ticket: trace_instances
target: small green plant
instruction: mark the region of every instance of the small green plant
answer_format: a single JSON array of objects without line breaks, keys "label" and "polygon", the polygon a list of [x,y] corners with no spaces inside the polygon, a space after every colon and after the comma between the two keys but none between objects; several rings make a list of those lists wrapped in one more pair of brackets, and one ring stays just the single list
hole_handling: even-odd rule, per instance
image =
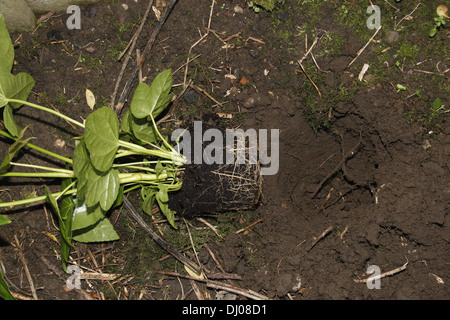
[{"label": "small green plant", "polygon": [[442,99],[438,98],[434,100],[433,105],[429,109],[427,115],[427,119],[430,124],[435,123],[437,118],[441,116],[445,111],[445,107],[442,103]]},{"label": "small green plant", "polygon": [[434,37],[437,34],[438,30],[444,27],[446,23],[446,19],[448,19],[449,18],[448,13],[448,8],[444,5],[441,5],[436,8],[437,16],[433,18],[434,24],[432,28],[430,29],[429,34],[430,37]]},{"label": "small green plant", "polygon": [[[0,130],[0,134],[15,141],[8,150],[3,161],[0,165],[0,177],[61,178],[61,192],[51,193],[47,190],[45,195],[7,202],[0,202],[0,208],[5,208],[32,203],[44,200],[50,204],[57,218],[60,228],[62,269],[66,270],[70,250],[73,246],[72,241],[85,242],[97,242],[117,240],[118,236],[107,217],[108,211],[121,204],[125,193],[140,188],[143,199],[143,211],[151,215],[153,204],[157,204],[172,226],[176,228],[174,221],[174,212],[168,206],[169,192],[180,189],[181,185],[179,175],[186,160],[184,156],[176,151],[161,134],[156,126],[155,119],[171,102],[172,73],[170,69],[158,74],[150,86],[141,82],[136,89],[129,108],[125,114],[120,126],[116,113],[110,107],[102,107],[94,111],[81,123],[55,110],[27,101],[35,82],[32,76],[23,72],[16,75],[11,74],[14,57],[14,50],[2,16],[0,14],[0,108],[3,108],[3,122],[7,132]],[[30,143],[31,137],[26,138],[27,128],[22,128],[14,121],[14,111],[22,106],[26,106],[41,110],[57,116],[83,129],[85,134],[76,138],[77,143],[72,157],[68,158],[44,149]],[[14,158],[25,146],[63,162],[64,168],[50,167],[14,162]],[[0,273],[0,298],[9,299],[8,289]],[[12,166],[17,167],[35,168],[36,172],[28,172],[8,171]],[[0,226],[12,222],[0,214]]]},{"label": "small green plant", "polygon": [[430,37],[434,37],[437,33],[439,29],[445,25],[446,21],[445,22],[445,17],[441,16],[439,16],[433,18],[434,22],[434,24],[432,28],[430,29],[429,34]]},{"label": "small green plant", "polygon": [[430,106],[423,111],[414,110],[404,113],[408,121],[418,124],[424,127],[430,134],[434,134],[438,133],[442,131],[442,123],[443,119],[442,115],[446,112],[445,105],[442,104],[442,100],[440,98],[436,98]]},{"label": "small green plant", "polygon": [[278,4],[284,2],[281,0],[253,0],[249,2],[248,6],[254,10],[254,12],[258,13],[259,12],[263,9],[269,11],[273,11],[276,7]]}]

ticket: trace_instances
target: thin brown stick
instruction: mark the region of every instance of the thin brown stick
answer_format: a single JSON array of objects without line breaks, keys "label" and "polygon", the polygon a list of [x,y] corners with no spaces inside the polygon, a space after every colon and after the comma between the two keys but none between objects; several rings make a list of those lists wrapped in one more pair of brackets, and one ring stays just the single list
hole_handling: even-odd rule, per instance
[{"label": "thin brown stick", "polygon": [[240,229],[241,230],[236,231],[235,234],[238,234],[246,230],[263,221],[262,217],[261,219],[260,217],[258,220],[245,227]]},{"label": "thin brown stick", "polygon": [[28,267],[22,248],[16,235],[14,235],[14,237],[18,251],[19,251],[19,256],[24,268],[25,273],[28,281],[30,285],[30,287],[32,294],[34,300],[38,300],[38,298],[34,284],[34,283],[29,270]]},{"label": "thin brown stick", "polygon": [[167,242],[156,234],[148,225],[139,214],[133,205],[128,199],[127,197],[124,197],[123,202],[127,210],[130,214],[155,242],[159,245],[165,250],[186,266],[188,267],[198,274],[201,274],[201,268],[189,259],[176,250],[171,247]]},{"label": "thin brown stick", "polygon": [[347,67],[347,68],[351,66],[354,62],[361,54],[372,41],[377,34],[381,29],[381,25],[375,32],[366,44],[357,52],[357,56],[351,61]]},{"label": "thin brown stick", "polygon": [[366,283],[369,281],[373,281],[378,280],[385,277],[390,276],[391,276],[405,270],[408,264],[408,262],[405,263],[405,264],[400,267],[394,269],[373,277],[372,276],[366,279],[354,279],[354,282],[361,283]]},{"label": "thin brown stick", "polygon": [[187,75],[189,67],[189,63],[194,59],[190,59],[191,53],[194,47],[196,46],[202,41],[209,35],[212,18],[215,0],[212,0],[210,12],[207,29],[205,34],[200,37],[190,48],[188,54],[187,60],[185,64],[186,66],[184,74],[184,78],[183,85],[185,88],[187,85]]},{"label": "thin brown stick", "polygon": [[318,193],[326,182],[337,172],[340,170],[343,170],[343,168],[347,160],[348,160],[354,156],[358,150],[362,141],[361,135],[360,134],[360,138],[357,144],[347,153],[330,173],[321,181],[316,189],[313,194],[311,198],[314,198]]},{"label": "thin brown stick", "polygon": [[215,103],[220,106],[222,106],[223,103],[218,102],[215,98],[210,95],[207,91],[202,88],[191,83],[189,86],[193,89],[200,93],[205,95]]},{"label": "thin brown stick", "polygon": [[196,278],[186,275],[174,272],[164,271],[155,271],[155,273],[171,276],[184,278],[197,281],[206,283],[207,286],[215,289],[219,289],[223,290],[244,296],[251,299],[258,300],[269,300],[269,298],[263,295],[248,289],[243,288],[223,283],[218,283],[220,282],[204,279]]},{"label": "thin brown stick", "polygon": [[397,28],[403,20],[404,20],[412,16],[412,15],[417,9],[421,4],[421,2],[419,2],[416,6],[410,13],[406,15],[396,24],[395,23],[394,30],[394,31],[398,29]]},{"label": "thin brown stick", "polygon": [[308,253],[317,243],[323,239],[330,233],[333,228],[333,226],[330,226],[320,235],[319,236],[307,250]]},{"label": "thin brown stick", "polygon": [[121,94],[117,103],[114,108],[118,116],[121,112],[130,92],[139,70],[144,63],[147,54],[151,49],[161,29],[173,7],[178,0],[170,0],[161,18],[158,22],[151,35],[144,49],[141,54],[141,59],[137,61],[137,63],[133,71],[131,76],[126,83]]},{"label": "thin brown stick", "polygon": [[115,99],[117,92],[118,88],[123,77],[123,75],[131,55],[133,51],[140,33],[145,23],[151,8],[153,4],[153,0],[150,0],[143,18],[140,25],[138,29],[135,33],[127,46],[120,56],[119,56],[118,60],[119,62],[122,58],[125,52],[129,49],[128,53],[122,65],[121,70],[117,79],[111,102],[111,108],[114,108],[115,103]]},{"label": "thin brown stick", "polygon": [[299,65],[302,71],[306,76],[308,79],[312,84],[318,93],[320,98],[322,98],[322,95],[318,87],[317,86],[308,74],[301,63],[299,61]]},{"label": "thin brown stick", "polygon": [[202,218],[197,218],[197,220],[201,222],[211,229],[219,238],[224,239],[223,237],[214,226]]}]

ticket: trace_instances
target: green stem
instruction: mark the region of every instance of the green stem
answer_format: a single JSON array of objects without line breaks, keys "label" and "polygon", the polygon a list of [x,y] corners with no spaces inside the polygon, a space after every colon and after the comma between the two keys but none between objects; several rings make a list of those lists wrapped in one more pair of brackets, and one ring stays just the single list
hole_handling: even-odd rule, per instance
[{"label": "green stem", "polygon": [[[52,157],[63,161],[67,163],[71,164],[74,162],[70,159],[65,157],[47,150],[37,146],[30,143],[27,143],[26,146],[30,147],[30,148],[47,155]],[[8,138],[13,140],[17,140],[16,138],[8,133],[1,130],[0,129],[0,134]]]},{"label": "green stem", "polygon": [[21,172],[8,172],[4,173],[0,173],[0,177],[19,177],[40,178],[75,178],[74,174],[73,173],[67,174],[69,173],[57,172],[41,172],[37,173]]},{"label": "green stem", "polygon": [[[9,202],[0,202],[0,208],[5,207],[9,207],[13,206],[29,204],[41,201],[43,201],[48,197],[46,196],[41,196],[37,197],[31,198],[26,199]],[[77,189],[72,189],[70,190],[64,190],[64,191],[52,194],[55,198],[65,194],[73,194],[77,192]]]},{"label": "green stem", "polygon": [[14,162],[10,162],[10,164],[16,166],[32,168],[37,169],[44,170],[52,172],[56,172],[68,174],[72,174],[74,173],[70,170],[63,169],[59,168],[55,168],[43,166],[28,164],[18,163]]},{"label": "green stem", "polygon": [[130,150],[142,155],[146,155],[153,156],[165,159],[171,160],[177,164],[181,164],[185,163],[186,159],[180,154],[172,149],[172,151],[151,150],[136,144],[120,140],[119,141],[119,145]]},{"label": "green stem", "polygon": [[41,110],[55,115],[84,129],[85,125],[61,113],[51,109],[23,100],[13,99],[7,99],[8,102],[14,102],[22,104]]},{"label": "green stem", "polygon": [[151,120],[154,127],[159,137],[163,142],[166,147],[173,152],[174,150],[172,146],[163,138],[158,129],[154,119],[152,115],[150,115]]}]

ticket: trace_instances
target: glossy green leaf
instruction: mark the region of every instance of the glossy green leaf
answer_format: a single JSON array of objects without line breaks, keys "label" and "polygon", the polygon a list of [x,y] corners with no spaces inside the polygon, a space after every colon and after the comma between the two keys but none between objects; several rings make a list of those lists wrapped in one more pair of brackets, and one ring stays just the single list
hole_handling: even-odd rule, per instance
[{"label": "glossy green leaf", "polygon": [[13,108],[9,105],[11,104],[7,104],[4,109],[3,115],[4,125],[8,132],[15,137],[18,137],[21,131],[21,129],[19,125],[15,122],[13,115]]},{"label": "glossy green leaf", "polygon": [[119,238],[114,228],[106,216],[105,211],[98,205],[94,207],[88,207],[83,203],[75,208],[73,217],[72,230],[73,240],[80,242],[101,242],[118,240]]},{"label": "glossy green leaf", "polygon": [[118,135],[119,137],[119,123],[115,112],[110,107],[102,107],[89,115],[86,120],[85,127],[85,141],[92,164],[99,172],[107,172],[112,166],[119,144]]},{"label": "glossy green leaf", "polygon": [[[10,99],[27,100],[30,93],[35,84],[35,81],[32,76],[28,74],[23,72],[16,75],[10,73],[6,73],[0,72],[0,84],[1,88],[0,92],[5,98]],[[23,104],[16,102],[11,102],[10,105],[15,109],[19,108]],[[5,101],[0,100],[0,107]]]},{"label": "glossy green leaf", "polygon": [[14,143],[9,147],[8,152],[0,166],[0,172],[6,170],[10,167],[10,163],[18,151],[27,144],[32,137],[23,140],[23,136],[25,132],[28,127],[26,127],[19,133],[18,137]]},{"label": "glossy green leaf", "polygon": [[16,300],[11,294],[9,290],[8,286],[3,276],[1,269],[0,270],[0,298],[7,300]]},{"label": "glossy green leaf", "polygon": [[96,204],[100,203],[101,208],[106,211],[111,208],[118,196],[120,187],[120,181],[117,170],[111,169],[104,173],[100,172],[94,168],[84,139],[82,139],[76,147],[74,151],[73,161],[74,173],[77,180],[77,196],[80,200],[84,200],[89,207],[95,206]]},{"label": "glossy green leaf", "polygon": [[137,119],[131,115],[130,127],[133,135],[138,142],[144,144],[155,144],[158,140],[158,136],[154,127],[152,123],[147,121],[146,119]]},{"label": "glossy green leaf", "polygon": [[130,106],[130,110],[135,117],[140,119],[145,118],[151,115],[155,119],[167,106],[171,102],[172,95],[170,92],[172,84],[172,74],[171,69],[167,69],[156,76],[150,87],[145,83],[140,83],[136,89]]},{"label": "glossy green leaf", "polygon": [[13,64],[14,58],[14,50],[11,39],[5,24],[3,15],[0,13],[0,62],[1,60],[0,67],[0,72],[11,72]]},{"label": "glossy green leaf", "polygon": [[104,174],[99,174],[93,169],[88,179],[87,192],[85,196],[85,201],[88,206],[93,206],[100,202],[101,208],[106,211],[109,210],[116,200],[119,192],[120,186],[120,182],[118,170],[112,169]]},{"label": "glossy green leaf", "polygon": [[[65,195],[61,198],[60,209],[60,216],[59,225],[61,234],[60,238],[61,254],[61,262],[63,270],[67,272],[67,264],[69,257],[70,250],[73,246],[71,241],[72,237],[72,219],[75,206],[74,200],[72,195]],[[72,179],[64,179],[62,182],[61,189],[64,190],[72,183]]]},{"label": "glossy green leaf", "polygon": [[8,99],[7,99],[3,90],[3,88],[1,82],[0,83],[0,108],[1,108],[8,104]]},{"label": "glossy green leaf", "polygon": [[53,195],[46,188],[46,200],[51,206],[56,215],[57,215],[60,227],[60,232],[61,238],[64,242],[70,246],[71,246],[71,242],[69,238],[69,230],[66,228],[59,209],[57,201]]},{"label": "glossy green leaf", "polygon": [[176,228],[175,223],[175,211],[170,209],[168,203],[169,199],[168,194],[168,187],[162,184],[158,186],[159,190],[156,194],[156,199],[158,203],[159,207],[162,212],[166,217],[168,221],[172,226],[172,227]]},{"label": "glossy green leaf", "polygon": [[87,188],[88,180],[89,175],[92,170],[92,166],[87,148],[86,147],[85,140],[81,139],[77,145],[74,150],[73,159],[73,168],[75,176],[77,179],[77,197],[84,201]]},{"label": "glossy green leaf", "polygon": [[152,215],[153,210],[153,206],[155,202],[156,198],[156,195],[158,191],[155,187],[146,187],[141,189],[141,195],[143,199],[142,209],[146,214],[151,215]]},{"label": "glossy green leaf", "polygon": [[1,215],[0,216],[0,226],[3,225],[5,225],[11,223],[11,221],[5,217]]}]

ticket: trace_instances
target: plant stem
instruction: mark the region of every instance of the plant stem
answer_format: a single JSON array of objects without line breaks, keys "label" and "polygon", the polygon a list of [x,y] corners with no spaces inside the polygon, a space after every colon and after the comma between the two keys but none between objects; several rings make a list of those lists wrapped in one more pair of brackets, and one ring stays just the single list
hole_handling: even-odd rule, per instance
[{"label": "plant stem", "polygon": [[[10,202],[0,202],[0,208],[4,207],[8,207],[33,203],[41,201],[43,201],[48,197],[46,196],[41,196],[37,197],[20,200],[18,200]],[[72,189],[65,191],[59,192],[52,194],[54,197],[58,197],[64,194],[73,194],[77,192],[77,189]]]},{"label": "plant stem", "polygon": [[55,115],[82,128],[86,127],[81,123],[61,113],[56,111],[27,101],[15,99],[7,99],[9,103],[10,102],[14,102],[26,105]]},{"label": "plant stem", "polygon": [[136,144],[120,140],[119,141],[119,145],[139,154],[153,156],[166,159],[171,160],[177,164],[182,164],[187,160],[182,155],[172,149],[171,148],[172,151],[151,150]]},{"label": "plant stem", "polygon": [[74,173],[70,170],[63,169],[59,168],[55,168],[43,166],[28,164],[18,163],[14,162],[10,162],[10,164],[16,166],[32,168],[49,171],[52,172],[56,172],[68,174],[72,174]]},{"label": "plant stem", "polygon": [[[47,150],[37,146],[30,143],[27,143],[27,146],[37,151],[47,155],[63,161],[67,163],[71,164],[74,162],[70,159],[65,157]],[[1,130],[0,129],[0,134],[4,136],[13,140],[17,140],[16,138],[8,133]]]},{"label": "plant stem", "polygon": [[41,172],[37,173],[21,172],[8,172],[4,173],[0,173],[0,177],[19,177],[40,178],[75,178],[74,174],[73,173],[53,172]]}]

